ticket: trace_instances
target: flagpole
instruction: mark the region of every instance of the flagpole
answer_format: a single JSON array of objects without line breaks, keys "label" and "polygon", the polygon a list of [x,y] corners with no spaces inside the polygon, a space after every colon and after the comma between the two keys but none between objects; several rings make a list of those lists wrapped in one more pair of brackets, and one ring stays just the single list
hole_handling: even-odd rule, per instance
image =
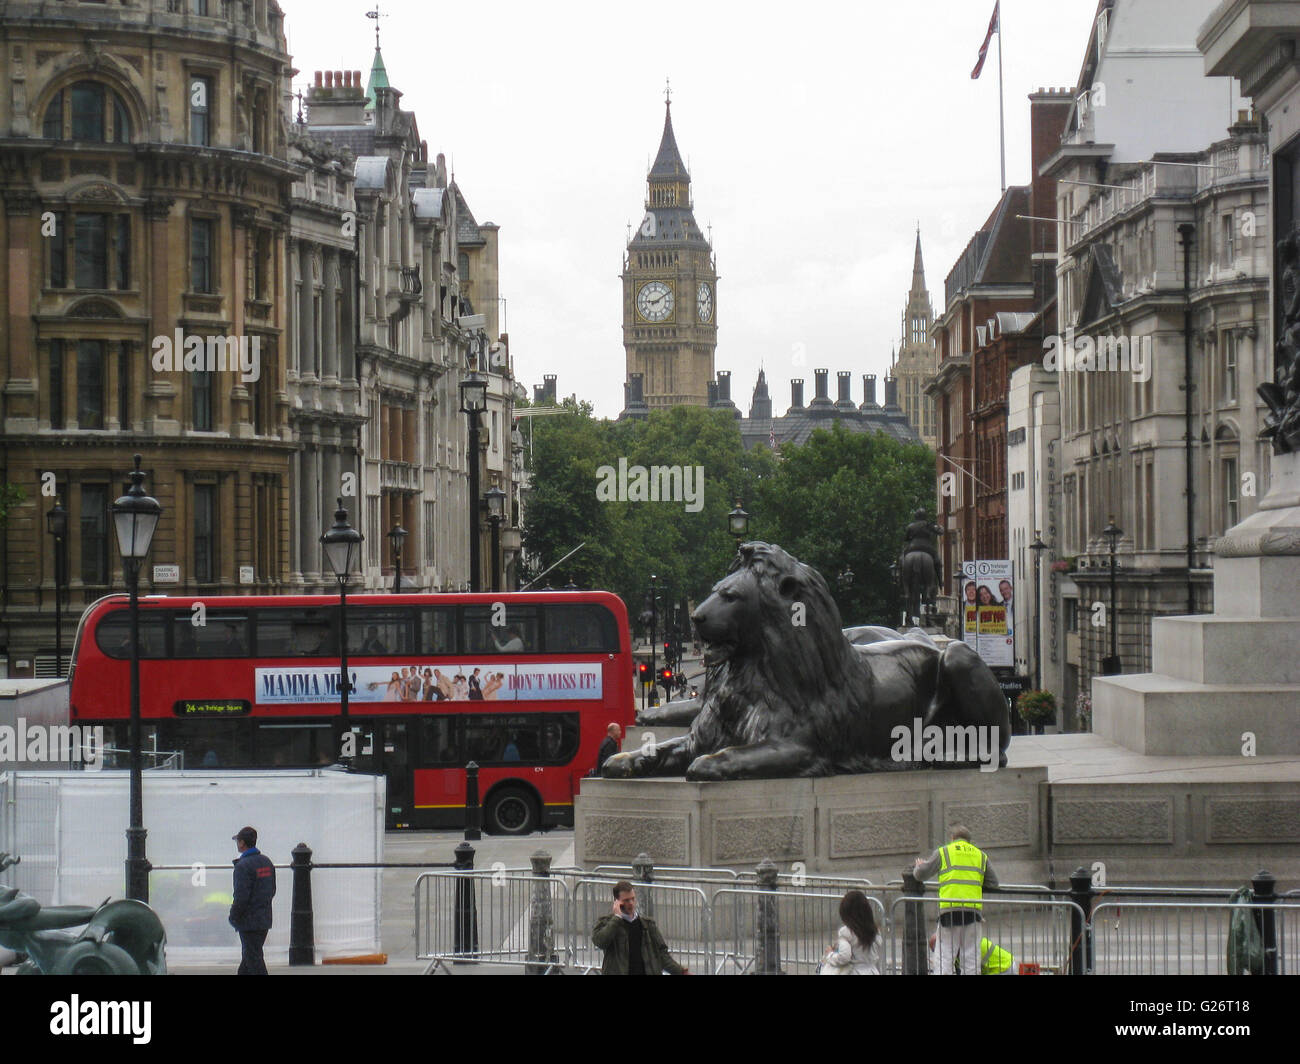
[{"label": "flagpole", "polygon": [[1007,187],[1005,161],[1005,140],[1003,90],[1002,42],[1003,38],[999,2],[997,19],[998,47],[999,90],[999,122],[1001,177],[1001,192],[1005,194]]}]

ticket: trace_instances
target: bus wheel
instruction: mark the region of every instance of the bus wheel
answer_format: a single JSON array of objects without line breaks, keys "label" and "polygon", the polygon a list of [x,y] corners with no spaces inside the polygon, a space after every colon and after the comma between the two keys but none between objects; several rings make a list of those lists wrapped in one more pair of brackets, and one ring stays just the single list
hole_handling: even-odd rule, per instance
[{"label": "bus wheel", "polygon": [[535,802],[529,794],[521,788],[505,787],[494,792],[485,809],[486,828],[491,834],[512,835],[526,835],[537,829],[538,817]]}]

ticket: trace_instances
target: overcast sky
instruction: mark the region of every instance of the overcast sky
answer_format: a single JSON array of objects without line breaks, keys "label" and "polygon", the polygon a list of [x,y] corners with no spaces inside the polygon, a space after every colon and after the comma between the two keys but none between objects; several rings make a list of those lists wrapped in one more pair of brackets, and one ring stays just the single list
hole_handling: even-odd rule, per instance
[{"label": "overcast sky", "polygon": [[[931,301],[942,307],[944,276],[999,196],[997,39],[978,82],[969,78],[992,11],[992,0],[742,3],[475,2],[448,6],[419,0],[380,0],[383,54],[389,75],[433,154],[445,153],[477,219],[499,224],[501,285],[517,376],[530,387],[556,372],[560,394],[591,400],[600,416],[615,416],[622,406],[621,264],[628,228],[643,216],[646,168],[662,134],[665,78],[671,78],[676,139],[690,166],[697,222],[711,229],[718,267],[716,368],[733,371],[733,397],[745,412],[760,364],[766,366],[778,412],[788,405],[790,376],[811,377],[816,366],[854,372],[853,398],[860,403],[861,373],[886,374],[910,280],[915,227],[919,222]],[[1007,181],[1028,182],[1028,92],[1074,85],[1097,0],[1003,0]],[[373,0],[281,0],[299,82],[305,89],[315,69],[370,69],[374,44]]]}]

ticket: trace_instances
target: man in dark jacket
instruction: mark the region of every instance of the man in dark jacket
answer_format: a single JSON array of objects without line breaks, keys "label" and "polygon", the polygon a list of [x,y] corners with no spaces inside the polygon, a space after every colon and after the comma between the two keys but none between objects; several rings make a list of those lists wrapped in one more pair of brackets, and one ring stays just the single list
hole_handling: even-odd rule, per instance
[{"label": "man in dark jacket", "polygon": [[616,723],[610,723],[607,728],[607,734],[599,747],[596,765],[592,775],[600,777],[605,761],[610,757],[619,752],[622,734],[620,726]]},{"label": "man in dark jacket", "polygon": [[228,922],[239,932],[242,954],[238,974],[268,974],[263,955],[263,946],[272,922],[272,900],[276,892],[275,870],[272,862],[256,848],[257,833],[254,828],[245,826],[233,838],[241,855],[234,865],[233,901]]},{"label": "man in dark jacket", "polygon": [[672,957],[655,922],[637,911],[635,890],[630,882],[622,879],[613,886],[614,901],[612,913],[601,918],[593,930],[592,943],[603,952],[602,975],[659,975],[666,971],[674,975],[691,974]]}]

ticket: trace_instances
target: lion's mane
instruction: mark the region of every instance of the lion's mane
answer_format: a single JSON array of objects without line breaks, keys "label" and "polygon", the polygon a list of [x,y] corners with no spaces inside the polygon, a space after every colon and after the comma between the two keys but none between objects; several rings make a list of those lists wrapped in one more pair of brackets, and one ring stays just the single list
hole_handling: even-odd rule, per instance
[{"label": "lion's mane", "polygon": [[700,753],[759,742],[769,738],[801,738],[814,756],[802,774],[812,776],[884,767],[866,753],[872,677],[843,633],[840,614],[822,575],[773,544],[745,543],[728,574],[745,573],[758,585],[757,614],[739,629],[736,648],[726,660],[706,668],[701,710],[691,727],[694,744]]}]

